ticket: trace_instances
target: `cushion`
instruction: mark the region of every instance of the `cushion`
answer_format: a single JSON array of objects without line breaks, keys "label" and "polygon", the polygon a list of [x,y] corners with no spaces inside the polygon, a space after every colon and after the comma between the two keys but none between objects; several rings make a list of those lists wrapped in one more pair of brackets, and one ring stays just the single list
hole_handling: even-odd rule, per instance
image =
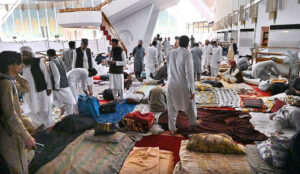
[{"label": "cushion", "polygon": [[271,111],[273,113],[277,112],[279,110],[284,106],[286,105],[286,103],[278,99],[275,99],[274,105]]},{"label": "cushion", "polygon": [[263,108],[263,103],[262,99],[253,99],[247,98],[249,99],[245,99],[244,102],[244,106],[247,108],[259,108],[259,109]]},{"label": "cushion", "polygon": [[70,116],[66,116],[63,120],[59,122],[55,125],[54,130],[62,131],[67,132],[74,133],[78,132],[82,132],[86,130],[91,129],[94,127],[96,123],[92,117],[87,117],[76,115],[68,115]]},{"label": "cushion", "polygon": [[289,150],[290,140],[285,137],[280,136],[276,135],[272,135],[270,139],[271,139],[271,144],[272,162],[273,166],[280,168],[282,168],[286,167],[288,156]]},{"label": "cushion", "polygon": [[189,136],[189,141],[187,147],[188,150],[197,152],[208,153],[213,153],[232,154],[245,154],[245,147],[234,142],[230,136],[223,134],[215,134],[201,133],[199,134],[193,134]]},{"label": "cushion", "polygon": [[270,164],[272,164],[272,158],[271,147],[271,143],[270,139],[267,140],[262,142],[258,144],[257,143],[257,148],[261,158],[265,161]]}]

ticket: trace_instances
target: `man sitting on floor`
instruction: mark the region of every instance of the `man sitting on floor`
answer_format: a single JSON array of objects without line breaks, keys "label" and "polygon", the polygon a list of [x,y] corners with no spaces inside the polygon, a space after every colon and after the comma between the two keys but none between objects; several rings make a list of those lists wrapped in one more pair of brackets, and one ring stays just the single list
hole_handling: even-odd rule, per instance
[{"label": "man sitting on floor", "polygon": [[237,66],[235,61],[231,61],[230,64],[230,69],[225,72],[224,72],[223,76],[224,74],[223,80],[227,81],[225,82],[234,83],[242,83],[244,82],[243,75],[239,68]]},{"label": "man sitting on floor", "polygon": [[166,93],[164,89],[160,87],[155,87],[157,88],[153,88],[150,92],[149,97],[150,111],[153,112],[163,112],[167,110],[167,104],[166,97]]},{"label": "man sitting on floor", "polygon": [[150,74],[150,77],[155,80],[167,80],[168,75],[167,72],[167,65],[168,64],[164,63],[164,67],[163,65],[158,71],[154,77],[153,73]]},{"label": "man sitting on floor", "polygon": [[277,133],[282,133],[283,128],[292,128],[298,130],[296,131],[300,131],[300,77],[297,77],[291,86],[292,90],[286,91],[287,95],[291,95],[291,100],[286,102],[290,105],[286,105],[275,114],[270,116],[270,119],[273,120],[273,128],[276,134]]}]

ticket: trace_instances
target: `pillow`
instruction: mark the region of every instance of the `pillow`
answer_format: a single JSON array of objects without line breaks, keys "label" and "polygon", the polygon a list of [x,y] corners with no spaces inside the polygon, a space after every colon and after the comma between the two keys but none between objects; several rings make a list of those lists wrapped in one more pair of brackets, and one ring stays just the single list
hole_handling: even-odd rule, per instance
[{"label": "pillow", "polygon": [[278,111],[284,106],[286,105],[286,103],[276,98],[274,104],[273,108],[272,108],[271,112],[274,113]]},{"label": "pillow", "polygon": [[290,140],[285,137],[280,136],[276,135],[272,135],[270,138],[271,140],[271,144],[272,162],[273,166],[280,168],[282,168],[286,167],[287,163],[289,150]]},{"label": "pillow", "polygon": [[257,148],[261,158],[265,161],[270,164],[272,164],[272,159],[271,146],[271,142],[269,138],[268,140],[264,141],[259,144],[257,144]]},{"label": "pillow", "polygon": [[67,116],[62,120],[55,125],[54,130],[62,131],[72,133],[82,132],[86,130],[92,129],[95,125],[96,123],[92,117],[87,117],[76,115],[70,115],[68,116]]},{"label": "pillow", "polygon": [[244,154],[245,152],[245,147],[234,142],[230,136],[223,134],[215,134],[201,133],[199,134],[193,134],[189,136],[189,141],[187,147],[188,150],[196,152],[209,153],[214,153],[233,154]]},{"label": "pillow", "polygon": [[142,102],[145,96],[145,94],[143,93],[135,92],[131,92],[133,93],[129,93],[126,98],[127,103],[132,104],[137,104]]}]

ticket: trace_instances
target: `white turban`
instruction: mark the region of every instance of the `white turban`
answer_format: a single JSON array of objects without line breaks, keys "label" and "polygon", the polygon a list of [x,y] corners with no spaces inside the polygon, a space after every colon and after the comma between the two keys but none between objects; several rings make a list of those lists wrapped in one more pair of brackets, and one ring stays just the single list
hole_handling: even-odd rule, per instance
[{"label": "white turban", "polygon": [[20,52],[22,53],[24,51],[32,53],[33,58],[35,54],[34,53],[31,47],[25,46],[24,46],[20,48]]}]

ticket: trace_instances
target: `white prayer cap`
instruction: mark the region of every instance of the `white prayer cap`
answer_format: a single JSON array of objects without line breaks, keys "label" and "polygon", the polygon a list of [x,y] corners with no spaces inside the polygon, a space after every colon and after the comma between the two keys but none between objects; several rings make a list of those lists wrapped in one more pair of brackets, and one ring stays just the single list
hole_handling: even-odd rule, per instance
[{"label": "white prayer cap", "polygon": [[24,46],[20,48],[21,55],[23,53],[21,52],[27,51],[25,52],[30,52],[32,55],[33,58],[35,55],[35,54],[32,49],[32,48],[28,46]]},{"label": "white prayer cap", "polygon": [[32,48],[27,46],[24,46],[20,48],[20,52],[24,52],[23,51],[34,53],[33,52]]}]

